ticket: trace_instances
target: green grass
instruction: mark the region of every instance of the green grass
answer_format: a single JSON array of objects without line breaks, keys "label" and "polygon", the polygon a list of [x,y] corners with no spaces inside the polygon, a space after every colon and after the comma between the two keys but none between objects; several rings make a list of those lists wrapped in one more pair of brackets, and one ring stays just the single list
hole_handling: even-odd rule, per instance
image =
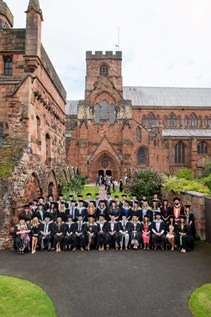
[{"label": "green grass", "polygon": [[0,276],[0,316],[5,317],[13,317],[11,316],[20,317],[56,317],[55,309],[50,299],[46,293],[42,289],[36,285],[30,282],[16,278],[8,277],[4,276]]},{"label": "green grass", "polygon": [[211,284],[206,284],[201,287],[196,289],[192,294],[189,301],[189,306],[192,312],[195,317],[211,317]]},{"label": "green grass", "polygon": [[[95,198],[95,194],[100,192],[98,191],[100,191],[99,186],[88,186],[86,185],[81,193],[83,196],[84,201],[86,199],[86,195],[87,193],[91,193],[93,201]],[[121,200],[121,195],[125,193],[124,192],[120,192],[118,188],[118,191],[115,193],[114,194],[112,187],[110,191],[113,198],[114,198],[115,195],[118,195],[120,200]],[[129,196],[128,197],[129,199]]]}]

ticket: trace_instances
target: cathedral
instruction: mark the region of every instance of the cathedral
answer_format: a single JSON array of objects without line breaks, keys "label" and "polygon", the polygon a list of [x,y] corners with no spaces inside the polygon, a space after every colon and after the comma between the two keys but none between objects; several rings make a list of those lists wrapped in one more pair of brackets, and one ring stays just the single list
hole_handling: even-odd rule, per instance
[{"label": "cathedral", "polygon": [[118,51],[115,53],[108,51],[104,53],[100,51],[93,52],[87,51],[86,59],[85,100],[76,101],[67,101],[66,110],[67,116],[66,129],[67,161],[68,165],[79,166],[81,174],[87,176],[90,181],[94,181],[97,175],[110,175],[117,180],[125,175],[130,176],[136,168],[152,168],[167,175],[172,175],[176,170],[184,167],[192,168],[196,176],[200,175],[203,160],[211,156],[211,88],[180,88],[123,86],[122,69],[122,52]]},{"label": "cathedral", "polygon": [[66,91],[42,43],[42,30],[43,14],[38,0],[29,0],[26,10],[26,28],[13,28],[13,15],[5,1],[0,0],[0,197],[0,249],[11,245],[10,229],[25,204],[41,196],[45,198],[50,194],[56,199],[62,188],[64,182],[70,182],[72,176],[79,173],[87,177],[88,181],[95,181],[98,175],[109,175],[118,180],[126,175],[130,176],[136,168],[152,168],[169,175],[181,167],[191,167],[196,175],[200,175],[201,165],[204,159],[211,156],[211,88],[164,88],[142,87],[124,87],[122,75],[122,52],[86,52],[85,100],[76,101],[66,101]]}]

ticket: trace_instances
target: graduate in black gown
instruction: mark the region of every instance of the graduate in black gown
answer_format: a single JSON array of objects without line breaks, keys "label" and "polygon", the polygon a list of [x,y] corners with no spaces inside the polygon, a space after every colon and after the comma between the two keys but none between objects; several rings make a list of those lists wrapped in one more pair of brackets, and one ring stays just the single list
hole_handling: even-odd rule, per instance
[{"label": "graduate in black gown", "polygon": [[53,244],[53,249],[56,249],[56,252],[61,252],[61,251],[63,248],[64,239],[66,231],[66,226],[64,222],[62,221],[62,217],[58,216],[56,221],[52,226]]},{"label": "graduate in black gown", "polygon": [[64,242],[65,244],[65,248],[63,249],[68,250],[70,251],[73,244],[72,238],[74,233],[76,232],[76,225],[74,221],[73,220],[73,215],[71,214],[67,216],[66,227],[65,234],[65,238]]},{"label": "graduate in black gown", "polygon": [[195,240],[196,235],[195,220],[194,214],[191,210],[191,205],[185,205],[185,212],[186,218],[186,222],[190,229],[194,240]]},{"label": "graduate in black gown", "polygon": [[97,222],[98,229],[97,234],[97,247],[99,251],[104,251],[105,244],[106,242],[107,228],[107,224],[108,224],[106,220],[105,219],[105,214],[100,214],[99,216],[99,220]]},{"label": "graduate in black gown", "polygon": [[96,247],[96,240],[97,236],[98,228],[97,224],[95,223],[95,219],[93,215],[89,215],[88,217],[87,228],[87,245],[86,250],[89,251],[90,251],[91,246]]}]

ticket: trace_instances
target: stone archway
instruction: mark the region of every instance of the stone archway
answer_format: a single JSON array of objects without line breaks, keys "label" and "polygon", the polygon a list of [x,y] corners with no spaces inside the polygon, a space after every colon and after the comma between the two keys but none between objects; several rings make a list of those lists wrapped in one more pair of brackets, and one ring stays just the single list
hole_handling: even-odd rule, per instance
[{"label": "stone archway", "polygon": [[101,175],[105,176],[106,175],[112,176],[113,179],[117,179],[118,180],[120,176],[120,167],[116,160],[111,154],[106,152],[102,152],[91,162],[90,163],[90,171],[89,176],[92,181],[95,181],[96,177],[101,174]]},{"label": "stone archway", "polygon": [[35,174],[37,173],[32,173],[27,179],[24,188],[24,192],[23,197],[24,201],[32,201],[32,200],[37,198],[41,195],[43,194],[42,190],[40,186],[40,182],[38,176]]}]

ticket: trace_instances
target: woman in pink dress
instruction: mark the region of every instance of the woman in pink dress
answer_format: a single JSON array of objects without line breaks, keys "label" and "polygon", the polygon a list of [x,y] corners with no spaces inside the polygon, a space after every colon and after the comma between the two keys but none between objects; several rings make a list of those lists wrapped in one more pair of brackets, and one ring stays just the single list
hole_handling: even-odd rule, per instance
[{"label": "woman in pink dress", "polygon": [[141,224],[142,239],[144,246],[144,250],[148,250],[150,249],[149,245],[150,245],[151,226],[151,222],[149,221],[149,217],[150,216],[146,215],[145,214],[144,219]]}]

